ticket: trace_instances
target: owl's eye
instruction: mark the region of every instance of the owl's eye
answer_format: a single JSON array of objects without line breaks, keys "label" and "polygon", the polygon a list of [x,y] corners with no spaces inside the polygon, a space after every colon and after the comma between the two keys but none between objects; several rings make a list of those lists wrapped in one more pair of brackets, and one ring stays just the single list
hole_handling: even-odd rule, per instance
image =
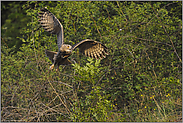
[{"label": "owl's eye", "polygon": [[66,47],[69,48],[69,46]]}]

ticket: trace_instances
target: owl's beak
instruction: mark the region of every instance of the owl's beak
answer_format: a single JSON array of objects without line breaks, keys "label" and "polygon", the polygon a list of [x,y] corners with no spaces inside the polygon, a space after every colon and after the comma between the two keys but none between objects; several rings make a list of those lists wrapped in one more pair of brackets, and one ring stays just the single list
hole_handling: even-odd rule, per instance
[{"label": "owl's beak", "polygon": [[73,52],[70,50],[65,50],[66,54],[71,54]]},{"label": "owl's beak", "polygon": [[70,50],[65,50],[62,56],[64,58],[65,58],[69,57],[72,53],[72,51]]}]

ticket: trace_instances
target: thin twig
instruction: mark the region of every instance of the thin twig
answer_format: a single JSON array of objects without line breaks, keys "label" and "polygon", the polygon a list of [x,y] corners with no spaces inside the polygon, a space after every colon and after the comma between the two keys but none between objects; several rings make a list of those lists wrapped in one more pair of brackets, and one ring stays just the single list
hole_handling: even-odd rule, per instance
[{"label": "thin twig", "polygon": [[[156,14],[147,24],[147,26],[150,22],[152,20],[156,17],[163,8],[172,4],[173,4],[175,3],[170,3],[166,5],[161,8],[160,9]],[[151,4],[151,6],[152,6],[152,5]]]},{"label": "thin twig", "polygon": [[132,55],[133,61],[135,59],[134,55],[132,53],[128,48],[123,48],[129,51],[128,52]]},{"label": "thin twig", "polygon": [[[116,1],[119,8],[122,14],[124,15],[123,11],[122,11],[120,6],[118,2],[119,1]],[[126,22],[128,22],[127,18],[125,18]],[[127,24],[126,23],[126,25],[127,25]]]},{"label": "thin twig", "polygon": [[8,49],[8,46],[2,37],[1,38],[1,39],[5,44],[7,47]]},{"label": "thin twig", "polygon": [[101,36],[100,32],[97,27],[96,22],[92,16],[91,15],[92,20],[93,20],[97,30],[101,38]]},{"label": "thin twig", "polygon": [[54,91],[55,94],[57,95],[61,102],[65,107],[69,113],[70,115],[71,113],[67,106],[63,101],[60,96],[57,92],[56,90],[51,83],[50,81],[49,83],[50,85]]},{"label": "thin twig", "polygon": [[[181,63],[182,61],[179,56],[174,46],[173,42],[170,37],[168,33],[167,32],[165,27],[161,21],[162,20],[158,17],[158,13],[159,13],[161,9],[160,9],[156,15],[156,16],[159,20],[163,28],[169,39],[171,43],[175,53],[180,61]],[[154,11],[155,12],[156,12],[153,7],[152,4],[151,6]],[[167,7],[170,3],[166,5]],[[173,4],[172,2],[171,4]]]},{"label": "thin twig", "polygon": [[72,88],[74,87],[70,85],[59,81],[49,81],[52,82],[56,82],[62,84],[63,84],[70,87],[71,88]]},{"label": "thin twig", "polygon": [[126,37],[131,37],[142,40],[147,41],[153,42],[166,45],[172,47],[172,45],[168,44],[169,43],[159,42],[148,39],[139,38],[135,36],[123,36]]}]

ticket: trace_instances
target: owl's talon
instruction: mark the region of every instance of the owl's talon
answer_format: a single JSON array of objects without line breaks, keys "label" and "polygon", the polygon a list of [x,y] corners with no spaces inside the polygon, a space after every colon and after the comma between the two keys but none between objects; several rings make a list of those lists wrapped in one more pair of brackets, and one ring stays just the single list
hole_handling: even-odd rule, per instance
[{"label": "owl's talon", "polygon": [[54,64],[53,63],[50,67],[50,71],[51,70],[54,68]]}]

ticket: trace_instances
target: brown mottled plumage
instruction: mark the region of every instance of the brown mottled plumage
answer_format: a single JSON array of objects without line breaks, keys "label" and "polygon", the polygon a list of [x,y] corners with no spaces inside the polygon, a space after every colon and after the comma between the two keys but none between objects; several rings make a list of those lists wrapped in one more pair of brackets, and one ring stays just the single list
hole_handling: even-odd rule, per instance
[{"label": "brown mottled plumage", "polygon": [[107,51],[107,47],[103,44],[97,41],[92,40],[90,39],[86,39],[72,46],[67,44],[64,44],[63,42],[64,40],[63,27],[59,20],[46,8],[47,7],[41,9],[38,18],[40,18],[40,20],[38,20],[44,29],[49,32],[53,34],[57,34],[57,42],[59,51],[57,52],[56,52],[45,50],[46,55],[47,55],[52,62],[53,63],[50,67],[50,69],[53,69],[55,65],[58,71],[59,65],[68,65],[72,63],[68,58],[72,53],[73,50],[77,48],[79,48],[80,53],[84,54],[86,56],[98,59],[100,58],[101,59],[107,57],[104,55],[108,55]]}]

